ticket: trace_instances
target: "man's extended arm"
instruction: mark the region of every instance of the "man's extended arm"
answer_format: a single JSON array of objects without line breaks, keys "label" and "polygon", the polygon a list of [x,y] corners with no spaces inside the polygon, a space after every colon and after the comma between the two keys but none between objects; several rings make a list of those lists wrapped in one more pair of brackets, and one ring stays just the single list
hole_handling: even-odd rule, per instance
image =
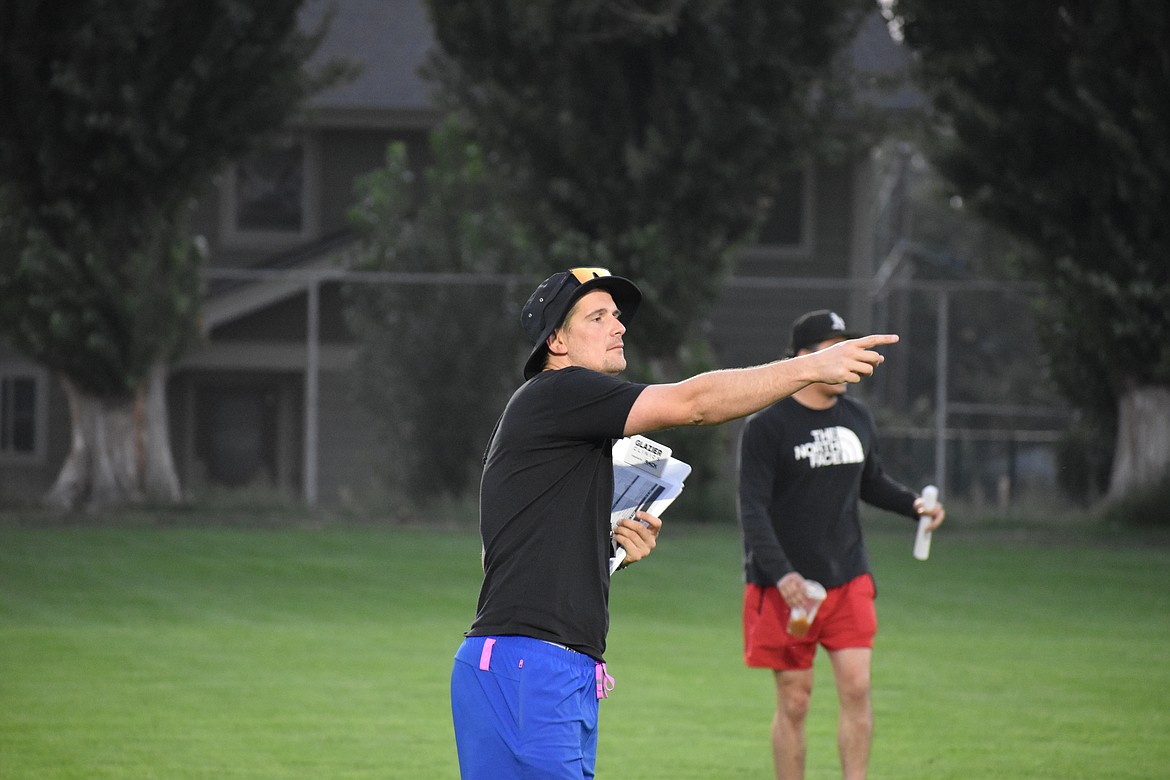
[{"label": "man's extended arm", "polygon": [[871,374],[885,358],[872,348],[898,342],[897,335],[873,335],[845,341],[816,352],[753,367],[706,372],[676,383],[647,386],[635,402],[626,421],[625,434],[630,435],[685,425],[714,425],[751,414],[813,383],[854,383]]}]

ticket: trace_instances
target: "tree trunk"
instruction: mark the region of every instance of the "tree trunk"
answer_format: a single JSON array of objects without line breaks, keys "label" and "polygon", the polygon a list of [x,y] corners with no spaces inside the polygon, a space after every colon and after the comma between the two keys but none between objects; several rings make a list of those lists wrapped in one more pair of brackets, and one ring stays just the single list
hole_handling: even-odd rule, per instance
[{"label": "tree trunk", "polygon": [[167,368],[161,362],[153,367],[147,379],[133,397],[113,399],[87,395],[66,378],[62,381],[69,403],[72,426],[71,448],[55,483],[43,500],[47,506],[68,511],[83,508],[88,511],[147,503],[175,503],[181,495],[170,447],[165,393]]},{"label": "tree trunk", "polygon": [[1131,387],[1119,400],[1118,430],[1108,498],[1115,500],[1123,498],[1132,491],[1153,486],[1170,477],[1170,387],[1148,385]]}]

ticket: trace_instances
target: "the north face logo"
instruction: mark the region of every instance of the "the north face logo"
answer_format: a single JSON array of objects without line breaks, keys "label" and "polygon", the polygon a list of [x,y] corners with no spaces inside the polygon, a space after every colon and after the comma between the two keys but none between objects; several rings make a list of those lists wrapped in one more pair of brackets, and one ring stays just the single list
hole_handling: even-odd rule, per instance
[{"label": "the north face logo", "polygon": [[865,456],[861,442],[857,436],[851,429],[840,426],[812,431],[813,441],[794,447],[794,456],[797,461],[808,460],[810,467],[815,468],[826,466],[860,463],[864,462]]}]

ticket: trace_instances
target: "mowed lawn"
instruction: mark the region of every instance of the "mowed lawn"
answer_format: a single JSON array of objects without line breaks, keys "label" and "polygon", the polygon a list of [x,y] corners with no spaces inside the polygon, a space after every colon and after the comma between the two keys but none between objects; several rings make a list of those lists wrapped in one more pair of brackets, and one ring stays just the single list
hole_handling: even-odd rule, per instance
[{"label": "mowed lawn", "polygon": [[[343,528],[288,530],[144,527],[32,529],[0,524],[0,778],[457,778],[447,691],[452,655],[473,614],[479,583],[479,543],[473,531]],[[870,777],[898,780],[953,778],[1155,778],[1167,776],[1170,754],[1170,548],[1123,535],[975,532],[951,521],[952,534],[938,533],[929,562],[912,559],[912,527],[892,519],[867,523],[878,584],[880,629],[874,664],[876,731]],[[599,778],[768,778],[771,772],[768,733],[774,696],[769,672],[745,669],[741,661],[739,541],[734,527],[668,526],[654,557],[614,577],[608,661],[618,687],[602,705]],[[820,662],[809,729],[808,779],[839,777],[835,746],[836,702],[828,666]]]}]

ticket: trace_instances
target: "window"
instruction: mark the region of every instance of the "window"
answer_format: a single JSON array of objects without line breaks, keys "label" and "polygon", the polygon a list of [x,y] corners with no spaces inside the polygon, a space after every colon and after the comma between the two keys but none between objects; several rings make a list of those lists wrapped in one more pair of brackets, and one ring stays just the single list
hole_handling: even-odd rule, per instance
[{"label": "window", "polygon": [[319,218],[317,212],[319,202],[317,172],[318,151],[315,141],[306,136],[289,139],[253,153],[235,163],[226,173],[221,197],[221,216],[225,243],[235,247],[271,249],[294,245],[317,237]]},{"label": "window", "polygon": [[303,145],[286,146],[260,154],[254,154],[238,163],[235,170],[236,207],[235,212],[236,229],[240,231],[274,231],[300,233],[303,229],[305,219],[303,199],[305,170]]},{"label": "window", "polygon": [[46,375],[43,369],[5,364],[0,364],[0,459],[7,462],[35,461],[43,458],[46,423]]},{"label": "window", "polygon": [[753,255],[764,255],[806,253],[811,251],[812,213],[812,177],[810,169],[798,169],[783,176],[778,192],[774,196],[772,208],[759,233]]}]

